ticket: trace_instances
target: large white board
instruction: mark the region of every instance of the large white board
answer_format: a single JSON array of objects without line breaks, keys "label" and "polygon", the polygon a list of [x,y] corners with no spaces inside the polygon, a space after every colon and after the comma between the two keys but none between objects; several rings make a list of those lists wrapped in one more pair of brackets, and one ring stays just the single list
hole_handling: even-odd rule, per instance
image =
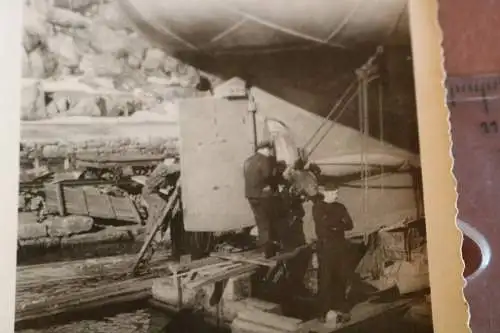
[{"label": "large white board", "polygon": [[220,232],[241,229],[255,224],[253,216],[244,194],[243,162],[253,153],[253,127],[252,118],[248,111],[248,104],[246,100],[232,101],[210,97],[206,97],[179,101],[179,113],[182,195],[185,229],[189,231],[203,231]]}]

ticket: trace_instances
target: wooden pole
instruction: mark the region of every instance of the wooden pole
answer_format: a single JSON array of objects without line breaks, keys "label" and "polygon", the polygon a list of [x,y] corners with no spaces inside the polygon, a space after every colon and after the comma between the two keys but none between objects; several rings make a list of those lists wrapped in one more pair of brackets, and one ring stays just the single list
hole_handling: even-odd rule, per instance
[{"label": "wooden pole", "polygon": [[179,199],[180,184],[180,180],[178,180],[174,190],[170,196],[162,214],[156,222],[150,233],[147,237],[138,255],[135,263],[132,268],[132,272],[137,273],[141,263],[142,263],[147,251],[151,245],[155,236],[162,226],[169,213],[174,214],[173,209],[178,201]]},{"label": "wooden pole", "polygon": [[64,216],[66,215],[66,211],[64,195],[64,190],[62,182],[57,182],[56,185],[56,192],[58,209],[60,216]]}]

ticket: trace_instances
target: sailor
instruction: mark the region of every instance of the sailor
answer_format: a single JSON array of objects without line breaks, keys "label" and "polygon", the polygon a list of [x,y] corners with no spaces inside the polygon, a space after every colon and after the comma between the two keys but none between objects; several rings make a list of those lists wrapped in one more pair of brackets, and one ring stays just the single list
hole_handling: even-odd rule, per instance
[{"label": "sailor", "polygon": [[[165,188],[169,185],[175,185],[176,180],[180,171],[178,166],[180,160],[176,157],[167,157],[162,163],[158,164],[146,180],[142,190],[142,195],[147,207],[148,213],[147,230],[147,234],[149,234],[160,217],[168,201],[160,193],[160,189]],[[170,228],[172,257],[179,260],[181,253],[181,245],[183,234],[183,227],[181,219],[176,218],[171,221]],[[165,232],[168,227],[168,221],[165,221],[161,231]],[[155,240],[158,243],[161,239],[161,233],[157,233]]]},{"label": "sailor", "polygon": [[338,189],[334,188],[326,188],[320,185],[318,194],[313,200],[313,206],[312,211],[317,237],[317,251],[319,267],[318,274],[318,304],[320,315],[320,319],[324,321],[329,321],[335,318],[339,322],[344,322],[350,320],[349,310],[346,297],[347,285],[350,275],[347,263],[348,244],[345,238],[345,231],[353,229],[353,222],[345,206],[341,203],[337,201],[338,197]]},{"label": "sailor", "polygon": [[275,252],[274,240],[275,242],[275,234],[273,231],[273,211],[276,195],[276,179],[275,175],[276,169],[276,160],[274,156],[274,147],[271,141],[264,141],[257,145],[255,154],[249,157],[244,163],[245,195],[249,203],[253,213],[258,231],[258,240],[257,244],[260,250],[264,252],[266,258],[271,258]]},{"label": "sailor", "polygon": [[[278,224],[279,226],[279,240],[284,252],[291,252],[297,249],[305,246],[306,242],[303,227],[303,220],[305,213],[303,206],[304,201],[302,195],[292,186],[286,186],[280,191],[281,207],[281,219]],[[287,267],[289,276],[287,285],[294,290],[294,294],[304,296],[309,294],[308,290],[304,283],[306,273],[311,257],[311,252],[309,248],[304,248],[293,258],[287,261]]]}]

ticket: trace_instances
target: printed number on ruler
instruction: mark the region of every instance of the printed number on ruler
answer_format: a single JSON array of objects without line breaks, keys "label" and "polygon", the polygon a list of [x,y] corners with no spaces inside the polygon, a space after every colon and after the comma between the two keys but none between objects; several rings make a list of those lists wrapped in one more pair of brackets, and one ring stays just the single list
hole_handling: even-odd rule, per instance
[{"label": "printed number on ruler", "polygon": [[[448,103],[450,111],[453,115],[452,117],[452,128],[456,126],[469,126],[468,130],[460,133],[467,133],[467,138],[454,137],[454,140],[462,141],[467,139],[469,148],[472,144],[475,149],[483,150],[492,148],[496,151],[500,152],[500,147],[498,139],[500,131],[500,75],[491,76],[471,77],[449,77],[446,83],[448,95]],[[454,117],[457,121],[453,121]]]}]

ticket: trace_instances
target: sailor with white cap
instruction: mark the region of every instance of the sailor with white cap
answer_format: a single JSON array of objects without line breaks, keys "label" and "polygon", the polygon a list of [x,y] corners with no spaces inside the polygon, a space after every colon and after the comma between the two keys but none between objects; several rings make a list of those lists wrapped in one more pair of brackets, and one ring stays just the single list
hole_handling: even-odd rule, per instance
[{"label": "sailor with white cap", "polygon": [[347,285],[350,275],[350,271],[347,265],[348,244],[345,238],[345,231],[353,229],[353,222],[346,208],[342,203],[338,202],[338,189],[334,186],[320,186],[318,195],[314,198],[314,202],[312,211],[317,237],[317,252],[319,264],[318,281],[319,286],[318,299],[319,310],[321,319],[329,321],[334,318],[340,321],[345,321],[350,319],[349,311],[346,296]]}]

